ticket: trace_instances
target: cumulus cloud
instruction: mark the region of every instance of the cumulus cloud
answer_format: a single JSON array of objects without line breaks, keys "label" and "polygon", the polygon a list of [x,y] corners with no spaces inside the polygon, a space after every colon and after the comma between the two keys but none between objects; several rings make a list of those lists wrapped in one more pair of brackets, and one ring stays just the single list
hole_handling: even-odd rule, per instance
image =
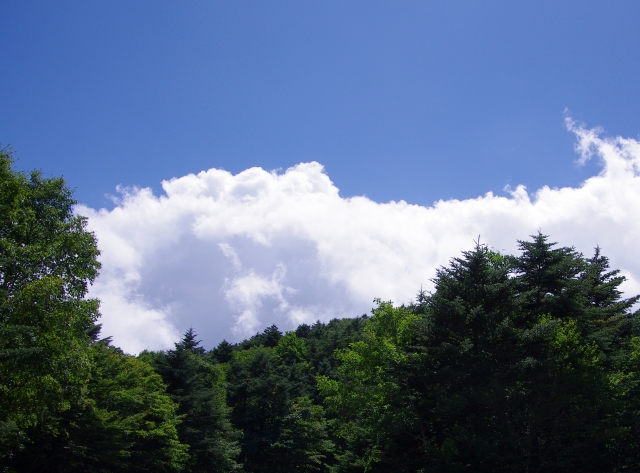
[{"label": "cumulus cloud", "polygon": [[236,309],[239,313],[233,332],[245,334],[257,330],[260,325],[259,314],[264,298],[273,298],[278,302],[278,311],[285,311],[290,307],[285,294],[295,294],[295,289],[288,287],[284,287],[281,283],[286,273],[285,266],[280,263],[270,278],[266,278],[257,274],[252,270],[247,274],[237,277],[230,281],[225,281],[224,295],[231,308]]},{"label": "cumulus cloud", "polygon": [[319,162],[302,163],[279,174],[254,167],[235,175],[217,168],[162,182],[164,195],[156,196],[148,189],[123,189],[113,210],[78,207],[78,212],[89,217],[89,228],[98,235],[103,270],[91,293],[102,300],[103,332],[128,351],[168,347],[180,332],[193,325],[209,347],[225,338],[235,341],[275,322],[283,330],[301,323],[362,314],[369,311],[374,296],[400,303],[410,301],[422,284],[428,290],[436,268],[472,245],[479,234],[482,241],[499,250],[516,252],[516,239],[525,239],[540,229],[562,245],[571,245],[588,255],[597,244],[629,279],[624,288],[630,293],[640,292],[640,223],[638,207],[640,200],[640,142],[632,139],[602,137],[599,129],[588,129],[567,119],[567,128],[575,134],[579,163],[597,157],[601,162],[601,171],[575,188],[552,189],[546,186],[530,194],[524,186],[508,189],[508,197],[488,193],[475,199],[439,201],[428,207],[399,202],[378,203],[364,197],[342,198]]}]

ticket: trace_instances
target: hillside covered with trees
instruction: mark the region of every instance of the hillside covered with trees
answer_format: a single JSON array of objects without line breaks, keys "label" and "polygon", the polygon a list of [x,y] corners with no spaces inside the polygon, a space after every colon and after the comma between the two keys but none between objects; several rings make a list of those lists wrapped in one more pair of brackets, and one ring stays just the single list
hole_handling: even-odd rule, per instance
[{"label": "hillside covered with trees", "polygon": [[224,341],[215,347],[201,347],[196,328],[188,330],[172,349],[129,356],[100,334],[99,301],[85,297],[100,268],[96,238],[86,230],[86,219],[73,214],[74,197],[62,178],[45,179],[38,171],[27,175],[15,171],[10,149],[0,152],[0,472],[547,472],[640,471],[640,314],[633,309],[639,297],[624,298],[619,288],[624,279],[597,247],[588,257],[539,233],[520,243],[518,255],[505,255],[481,244],[453,259],[434,275],[434,291],[418,293],[415,302],[404,307],[376,299],[371,315],[301,326],[284,334],[275,325],[235,345]]}]

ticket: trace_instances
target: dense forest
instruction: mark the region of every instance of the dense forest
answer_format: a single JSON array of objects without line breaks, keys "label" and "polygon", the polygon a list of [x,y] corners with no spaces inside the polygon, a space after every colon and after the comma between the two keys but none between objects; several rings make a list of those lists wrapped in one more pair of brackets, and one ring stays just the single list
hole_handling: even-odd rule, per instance
[{"label": "dense forest", "polygon": [[505,255],[478,243],[435,273],[433,292],[419,291],[413,304],[402,306],[376,299],[371,315],[301,326],[285,334],[274,325],[236,345],[225,341],[210,349],[201,346],[196,330],[189,329],[172,349],[129,356],[100,334],[99,302],[86,295],[100,268],[96,237],[86,229],[87,221],[73,212],[75,199],[63,179],[15,172],[11,150],[0,151],[0,469],[4,472],[542,472],[640,471],[640,314],[633,309],[639,297],[625,299],[619,288],[624,279],[597,247],[589,257],[555,243],[541,232],[520,243],[518,255]]}]

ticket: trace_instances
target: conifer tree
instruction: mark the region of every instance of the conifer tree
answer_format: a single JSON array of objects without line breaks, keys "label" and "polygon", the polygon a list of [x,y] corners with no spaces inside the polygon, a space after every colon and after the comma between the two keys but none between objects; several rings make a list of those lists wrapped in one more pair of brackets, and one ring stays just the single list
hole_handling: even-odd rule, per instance
[{"label": "conifer tree", "polygon": [[225,340],[223,340],[219,345],[210,352],[210,356],[219,363],[227,363],[231,361],[233,354],[234,346]]},{"label": "conifer tree", "polygon": [[92,344],[90,354],[92,369],[91,378],[87,388],[87,403],[83,408],[70,413],[69,433],[54,464],[49,466],[47,470],[65,473],[95,472],[106,473],[116,471],[139,472],[181,472],[187,457],[187,446],[179,442],[177,428],[181,421],[177,413],[178,405],[167,395],[161,378],[148,364],[133,356],[124,354],[119,348],[111,346],[109,338]]},{"label": "conifer tree", "polygon": [[152,362],[167,385],[167,391],[173,400],[179,405],[178,412],[184,418],[178,426],[179,440],[189,446],[189,458],[185,471],[200,472],[228,472],[241,470],[241,466],[236,461],[240,451],[238,440],[242,434],[233,427],[230,421],[230,410],[226,402],[226,388],[225,373],[221,366],[207,361],[204,350],[197,339],[193,329],[189,329],[180,341],[175,344],[175,349],[157,355]]},{"label": "conifer tree", "polygon": [[520,242],[521,256],[505,257],[479,245],[437,272],[433,294],[419,294],[417,303],[407,312],[382,302],[365,328],[365,338],[339,354],[342,364],[339,379],[319,378],[318,382],[332,412],[339,416],[339,428],[351,446],[350,468],[363,467],[371,471],[468,471],[614,471],[618,468],[635,468],[637,461],[630,441],[638,436],[637,379],[640,339],[635,335],[639,315],[630,311],[637,298],[622,299],[618,287],[623,281],[596,249],[593,259],[585,259],[572,248],[558,248],[540,233],[527,242]]},{"label": "conifer tree", "polygon": [[[306,362],[304,342],[292,332],[283,337],[275,325],[250,339],[245,349],[236,351],[229,366],[230,404],[233,408],[232,419],[235,426],[243,431],[242,446],[242,461],[246,472],[272,471],[277,472],[322,471],[323,462],[317,449],[325,445],[326,428],[322,410],[308,405],[308,396],[315,392],[315,384],[310,365]],[[302,433],[306,428],[308,432],[294,441],[292,432]],[[312,456],[320,462],[316,464],[310,460]]]}]

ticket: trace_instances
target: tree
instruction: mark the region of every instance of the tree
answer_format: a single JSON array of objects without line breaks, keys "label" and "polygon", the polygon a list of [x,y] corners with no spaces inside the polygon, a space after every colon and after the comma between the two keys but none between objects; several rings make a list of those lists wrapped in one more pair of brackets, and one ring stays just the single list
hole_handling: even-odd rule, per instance
[{"label": "tree", "polygon": [[167,391],[171,397],[179,406],[178,413],[184,418],[178,428],[180,441],[189,445],[189,459],[186,466],[186,471],[201,472],[228,472],[241,470],[241,466],[236,461],[240,451],[238,440],[242,433],[233,427],[230,421],[230,410],[226,402],[226,373],[222,366],[208,361],[194,331],[190,328],[176,345],[174,350],[156,354],[151,360],[167,385]]},{"label": "tree", "polygon": [[[376,300],[378,306],[372,310],[372,316],[365,325],[363,339],[350,344],[349,348],[337,351],[336,357],[341,363],[338,376],[334,378],[324,375],[317,376],[319,390],[324,397],[330,412],[334,414],[337,436],[343,440],[343,453],[339,456],[338,471],[367,471],[384,458],[399,458],[405,456],[407,451],[414,447],[415,439],[405,437],[401,448],[394,438],[401,432],[414,429],[419,421],[414,407],[408,401],[406,380],[402,370],[412,364],[407,348],[412,336],[413,324],[417,318],[410,309],[403,307],[393,307],[392,303]],[[395,471],[404,471],[396,465],[385,465]],[[399,453],[404,448],[404,454]]]},{"label": "tree", "polygon": [[336,463],[336,455],[340,456],[341,447],[336,446],[336,441],[340,442],[331,431],[332,420],[327,418],[313,377],[313,373],[336,374],[339,362],[334,353],[336,348],[345,348],[351,342],[361,338],[365,317],[352,319],[334,319],[327,323],[318,322],[311,326],[303,324],[294,331],[282,335],[275,325],[235,346],[223,341],[209,354],[219,361],[228,363],[229,402],[233,409],[232,420],[235,426],[243,431],[242,446],[242,461],[246,471],[298,472],[317,471],[332,471]]},{"label": "tree", "polygon": [[108,339],[92,344],[90,352],[92,367],[91,379],[87,387],[87,403],[83,409],[71,413],[69,435],[59,455],[48,469],[68,473],[92,471],[105,473],[115,471],[140,472],[180,472],[187,459],[188,446],[179,442],[177,428],[182,420],[177,413],[178,407],[166,393],[162,379],[150,365],[111,346]]},{"label": "tree", "polygon": [[481,245],[437,271],[433,294],[419,293],[417,303],[406,309],[381,302],[365,328],[366,337],[338,355],[343,362],[338,379],[319,378],[319,384],[331,411],[340,417],[339,431],[351,444],[350,467],[374,471],[525,471],[529,472],[614,470],[623,467],[633,470],[638,464],[632,450],[638,431],[637,370],[635,355],[638,345],[633,335],[639,316],[629,311],[638,298],[622,299],[618,286],[623,281],[596,249],[595,257],[587,260],[570,248],[556,248],[540,233],[529,242],[520,242],[521,256],[511,257],[500,255]]},{"label": "tree", "polygon": [[225,340],[223,340],[220,344],[209,353],[210,357],[217,363],[226,363],[230,362],[233,356],[234,346]]},{"label": "tree", "polygon": [[326,461],[334,453],[335,445],[329,438],[329,428],[322,406],[314,405],[308,396],[301,396],[293,401],[289,408],[289,412],[284,416],[278,439],[271,447],[274,452],[275,463],[269,471],[288,473],[306,473],[327,471]]},{"label": "tree", "polygon": [[[316,394],[312,368],[306,360],[306,347],[303,340],[291,332],[282,337],[276,326],[272,326],[250,340],[252,347],[235,351],[229,366],[229,402],[233,409],[232,420],[235,426],[243,431],[242,448],[242,459],[246,472],[272,471],[277,472],[321,471],[326,468],[325,459],[330,453],[326,422],[321,406],[311,406],[309,399]],[[261,345],[255,346],[258,341]]]},{"label": "tree", "polygon": [[[311,365],[315,373],[328,376],[332,379],[338,375],[338,366],[340,362],[336,356],[336,350],[347,348],[349,344],[363,338],[363,330],[368,317],[364,315],[356,318],[332,319],[328,323],[316,322],[311,326],[303,324],[294,331],[298,338],[303,338],[305,343],[306,358]],[[318,400],[317,394],[314,392],[313,399]]]},{"label": "tree", "polygon": [[0,149],[0,460],[6,466],[19,458],[27,459],[35,470],[56,438],[66,435],[65,427],[59,422],[63,413],[85,402],[83,396],[89,377],[88,343],[97,335],[98,300],[86,299],[88,284],[92,283],[100,266],[97,260],[98,252],[94,235],[86,230],[86,219],[73,214],[74,199],[62,178],[46,179],[37,170],[27,176],[12,169],[13,159],[11,149]]},{"label": "tree", "polygon": [[279,357],[289,362],[304,362],[306,358],[307,354],[306,346],[304,340],[300,338],[298,338],[295,332],[287,332],[284,336],[280,338],[275,350]]}]

